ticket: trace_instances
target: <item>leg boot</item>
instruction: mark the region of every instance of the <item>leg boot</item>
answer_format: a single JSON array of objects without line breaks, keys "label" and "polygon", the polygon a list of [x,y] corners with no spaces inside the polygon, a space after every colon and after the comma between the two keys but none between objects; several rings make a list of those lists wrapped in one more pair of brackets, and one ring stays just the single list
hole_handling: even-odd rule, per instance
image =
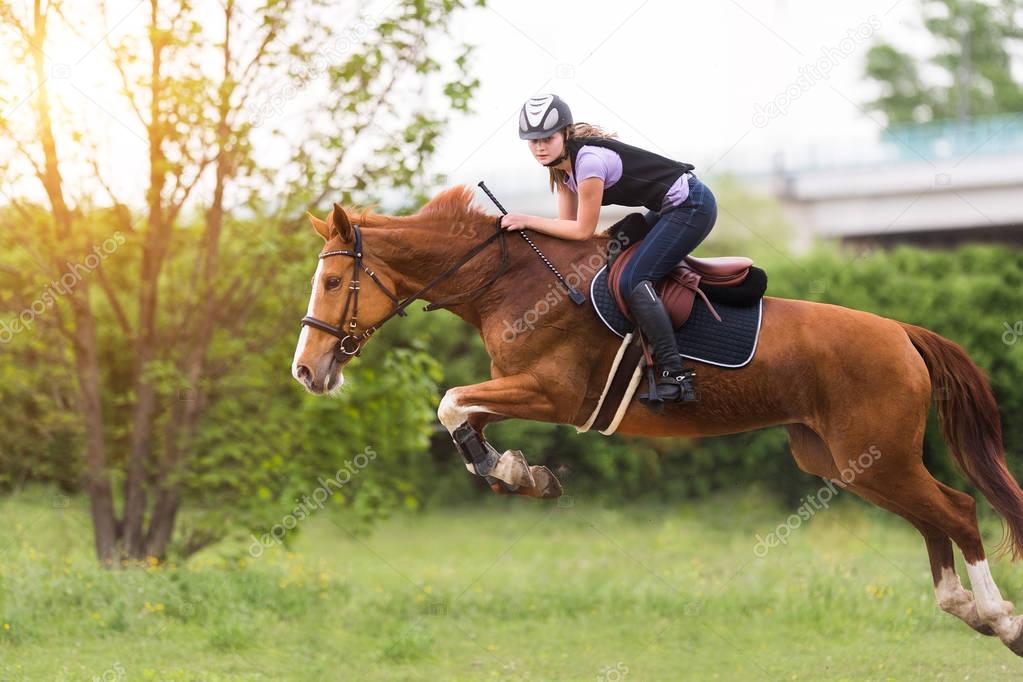
[{"label": "leg boot", "polygon": [[692,372],[683,370],[682,359],[677,349],[674,330],[668,313],[650,281],[642,280],[629,295],[629,304],[632,315],[652,348],[654,357],[655,395],[648,393],[639,395],[641,403],[647,404],[658,413],[664,401],[679,401],[695,399],[692,381]]}]

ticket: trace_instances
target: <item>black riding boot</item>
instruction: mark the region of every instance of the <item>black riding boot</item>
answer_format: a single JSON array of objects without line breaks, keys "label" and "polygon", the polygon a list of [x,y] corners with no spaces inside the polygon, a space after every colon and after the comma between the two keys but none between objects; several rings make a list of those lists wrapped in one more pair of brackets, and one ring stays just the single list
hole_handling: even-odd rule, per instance
[{"label": "black riding boot", "polygon": [[647,405],[657,413],[663,406],[663,401],[686,401],[695,399],[692,381],[693,371],[683,369],[682,358],[677,349],[673,326],[668,313],[650,281],[642,280],[629,295],[629,304],[632,315],[652,348],[654,359],[654,368],[656,396],[651,396],[649,391],[639,395],[640,402]]}]

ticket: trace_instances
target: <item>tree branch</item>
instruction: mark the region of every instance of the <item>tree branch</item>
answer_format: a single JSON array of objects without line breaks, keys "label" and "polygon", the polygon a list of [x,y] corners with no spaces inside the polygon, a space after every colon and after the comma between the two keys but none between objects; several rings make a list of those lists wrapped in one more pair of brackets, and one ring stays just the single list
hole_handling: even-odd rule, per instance
[{"label": "tree branch", "polygon": [[[180,173],[176,174],[175,181],[175,185],[170,194],[166,210],[165,221],[169,224],[173,223],[191,192],[201,179],[205,170],[215,159],[215,155],[204,157],[197,165],[195,176],[191,181],[186,183],[182,182],[183,175]],[[181,193],[180,197],[175,200],[175,194]]]},{"label": "tree branch", "polygon": [[31,34],[27,28],[17,17],[9,3],[5,1],[0,3],[0,20],[1,20],[14,27],[26,42],[31,42]]},{"label": "tree branch", "polygon": [[94,155],[90,160],[90,164],[94,172],[95,177],[105,191],[112,202],[117,219],[124,229],[131,231],[134,229],[134,225],[130,219],[130,214],[122,209],[127,209],[127,205],[118,198],[112,189],[104,179]]},{"label": "tree branch", "polygon": [[131,325],[117,295],[106,276],[104,266],[102,265],[94,271],[101,288],[104,292],[108,301],[109,302],[121,329],[126,336],[131,338],[133,334]]}]

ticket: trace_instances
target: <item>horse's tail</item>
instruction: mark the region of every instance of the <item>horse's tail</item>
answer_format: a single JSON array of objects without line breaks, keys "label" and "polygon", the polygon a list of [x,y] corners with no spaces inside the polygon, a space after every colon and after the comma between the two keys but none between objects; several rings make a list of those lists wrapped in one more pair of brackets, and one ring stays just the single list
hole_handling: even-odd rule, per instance
[{"label": "horse's tail", "polygon": [[961,346],[927,329],[904,323],[900,323],[924,360],[929,372],[938,415],[946,443],[959,466],[1004,519],[1008,527],[998,551],[1010,551],[1014,560],[1023,557],[1023,491],[1007,468],[1002,443],[1002,434],[997,403],[986,376]]}]

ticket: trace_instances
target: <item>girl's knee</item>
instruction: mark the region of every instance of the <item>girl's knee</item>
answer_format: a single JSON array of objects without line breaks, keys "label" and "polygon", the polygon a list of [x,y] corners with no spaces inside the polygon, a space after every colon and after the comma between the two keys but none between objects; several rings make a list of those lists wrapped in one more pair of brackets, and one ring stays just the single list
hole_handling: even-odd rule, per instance
[{"label": "girl's knee", "polygon": [[628,296],[642,281],[650,279],[645,273],[641,272],[635,267],[629,267],[633,263],[629,263],[621,275],[618,283],[619,291]]},{"label": "girl's knee", "polygon": [[634,287],[632,280],[631,273],[623,272],[619,279],[618,286],[620,293],[627,295],[631,292]]}]

